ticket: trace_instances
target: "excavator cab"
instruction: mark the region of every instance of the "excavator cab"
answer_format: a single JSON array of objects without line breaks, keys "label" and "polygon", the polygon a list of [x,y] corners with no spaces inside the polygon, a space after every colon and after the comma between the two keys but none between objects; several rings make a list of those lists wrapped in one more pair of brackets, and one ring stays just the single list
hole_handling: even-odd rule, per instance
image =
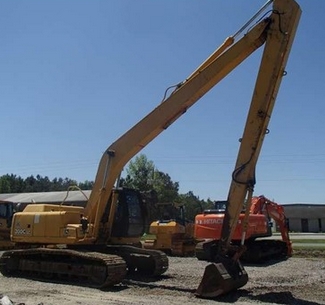
[{"label": "excavator cab", "polygon": [[13,215],[14,213],[13,203],[8,201],[0,201],[0,231],[3,229],[7,230],[9,228],[10,230]]},{"label": "excavator cab", "polygon": [[[133,189],[127,188],[117,188],[113,191],[118,194],[117,199],[115,211],[115,216],[112,228],[112,232],[111,237],[138,237],[143,235],[145,231],[145,222],[147,215],[146,209],[147,209],[139,191]],[[112,198],[111,196],[108,204],[107,204],[105,212],[102,219],[102,224],[108,221],[109,210]]]},{"label": "excavator cab", "polygon": [[14,245],[13,244],[10,240],[10,231],[12,220],[12,219],[14,212],[14,203],[9,201],[0,201],[0,250],[10,248]]}]

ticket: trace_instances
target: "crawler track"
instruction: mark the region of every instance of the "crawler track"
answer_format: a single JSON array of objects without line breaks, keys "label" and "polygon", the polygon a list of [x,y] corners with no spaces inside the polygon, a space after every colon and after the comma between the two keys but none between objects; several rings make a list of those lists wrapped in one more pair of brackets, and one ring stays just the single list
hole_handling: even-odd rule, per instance
[{"label": "crawler track", "polygon": [[92,252],[79,251],[64,249],[58,249],[38,248],[36,249],[14,250],[4,252],[0,259],[0,272],[5,276],[16,276],[34,279],[67,283],[85,285],[98,288],[103,288],[114,285],[121,282],[125,278],[127,271],[126,263],[121,257],[114,255]]},{"label": "crawler track", "polygon": [[[288,248],[286,243],[282,241],[278,240],[257,240],[255,241],[247,242],[246,245],[247,249],[241,257],[241,261],[247,263],[262,263],[274,259],[284,259],[288,257]],[[218,242],[211,240],[210,241],[198,243],[195,250],[196,251],[195,255],[199,260],[214,261],[214,258],[217,253],[218,246]],[[235,245],[237,243],[232,243]]]},{"label": "crawler track", "polygon": [[122,245],[116,246],[110,245],[106,248],[107,253],[114,254],[122,257],[126,261],[128,270],[130,272],[136,272],[140,274],[144,274],[150,276],[159,276],[166,272],[168,268],[168,259],[167,255],[163,252],[158,250],[150,250],[132,246]]},{"label": "crawler track", "polygon": [[4,251],[7,250],[12,249],[16,246],[15,245],[13,242],[5,240],[0,239],[0,251]]},{"label": "crawler track", "polygon": [[250,244],[247,244],[247,252],[246,250],[241,258],[243,262],[251,263],[255,263],[264,262],[273,259],[284,259],[288,257],[288,248],[285,242],[278,240],[257,240]]}]

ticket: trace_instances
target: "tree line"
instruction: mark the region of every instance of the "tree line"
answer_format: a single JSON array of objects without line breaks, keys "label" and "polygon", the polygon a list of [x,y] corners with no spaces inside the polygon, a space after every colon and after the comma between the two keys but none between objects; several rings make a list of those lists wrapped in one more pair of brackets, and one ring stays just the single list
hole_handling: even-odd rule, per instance
[{"label": "tree line", "polygon": [[91,190],[93,185],[93,181],[78,182],[69,178],[55,178],[50,180],[48,176],[43,177],[40,175],[33,175],[23,178],[14,174],[8,174],[0,176],[0,193],[21,193],[40,192],[63,191],[67,191],[68,187],[73,185],[78,187],[83,190]]},{"label": "tree line", "polygon": [[[200,213],[204,209],[213,208],[213,201],[209,199],[205,200],[201,199],[191,191],[184,194],[179,193],[179,182],[173,181],[169,175],[159,170],[155,167],[154,162],[149,160],[144,154],[141,154],[130,161],[126,169],[126,176],[121,178],[119,182],[119,186],[128,187],[136,189],[143,193],[147,192],[154,191],[157,197],[157,202],[149,208],[150,214],[150,218],[153,219],[160,217],[157,203],[171,203],[177,206],[184,206],[186,211],[186,217],[190,220],[194,220],[196,214]],[[91,190],[95,182],[91,181],[78,182],[69,178],[55,178],[51,180],[48,176],[43,177],[40,175],[26,177],[25,179],[14,174],[7,174],[0,177],[0,193],[21,193],[40,192],[65,191],[71,186],[77,186],[82,190]]]}]

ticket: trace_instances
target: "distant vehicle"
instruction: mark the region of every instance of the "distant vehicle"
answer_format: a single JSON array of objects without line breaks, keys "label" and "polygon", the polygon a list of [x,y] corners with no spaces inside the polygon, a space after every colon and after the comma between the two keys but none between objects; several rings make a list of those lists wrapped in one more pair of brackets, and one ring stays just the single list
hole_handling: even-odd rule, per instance
[{"label": "distant vehicle", "polygon": [[[244,236],[245,242],[246,250],[241,257],[242,260],[248,262],[259,262],[271,259],[276,259],[290,257],[292,254],[292,244],[290,240],[287,222],[283,207],[263,196],[256,196],[252,198],[249,210],[248,222],[246,228],[246,232]],[[220,240],[222,227],[224,219],[224,215],[228,201],[215,201],[215,209],[211,210],[207,210],[202,213],[197,215],[195,219],[194,237],[199,241],[196,247],[196,255],[199,260],[211,260],[214,251],[208,247],[214,247],[217,252],[215,240]],[[237,225],[232,238],[232,245],[240,245],[243,237],[243,224],[245,217],[245,210],[239,216]],[[282,237],[282,241],[271,239],[263,239],[263,237],[268,237],[272,236],[272,218],[280,230]]]},{"label": "distant vehicle", "polygon": [[156,249],[161,250],[175,256],[185,256],[194,255],[196,243],[194,237],[194,223],[190,221],[186,218],[185,207],[182,205],[177,205],[173,203],[157,203],[160,217],[151,223],[149,229],[149,236],[143,241],[143,247],[147,249]]}]

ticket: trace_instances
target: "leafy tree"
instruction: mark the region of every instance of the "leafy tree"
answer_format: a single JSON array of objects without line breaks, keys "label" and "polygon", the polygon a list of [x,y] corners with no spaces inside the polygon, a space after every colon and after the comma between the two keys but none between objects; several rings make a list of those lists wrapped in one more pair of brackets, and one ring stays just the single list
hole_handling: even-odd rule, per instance
[{"label": "leafy tree", "polygon": [[84,190],[92,188],[93,182],[87,181],[80,183],[76,181],[69,178],[55,178],[51,181],[47,176],[43,177],[39,175],[32,175],[24,179],[19,176],[12,174],[7,174],[0,177],[0,193],[20,193],[37,192],[60,191],[66,191],[69,186],[76,185]]},{"label": "leafy tree", "polygon": [[78,186],[81,190],[91,190],[93,187],[94,183],[95,182],[91,181],[86,180],[86,181],[79,183]]},{"label": "leafy tree", "polygon": [[37,188],[36,183],[37,180],[36,179],[33,175],[30,176],[25,179],[25,185],[24,192],[34,192],[38,191],[35,189]]},{"label": "leafy tree", "polygon": [[51,190],[51,183],[50,179],[46,176],[43,178],[42,176],[38,175],[36,176],[37,184],[37,189],[41,191],[38,192],[46,192]]},{"label": "leafy tree", "polygon": [[146,198],[148,193],[152,194],[152,190],[156,195],[156,200],[145,200],[147,205],[148,215],[148,224],[152,221],[156,219],[160,218],[159,211],[156,205],[157,202],[173,202],[177,199],[179,186],[178,182],[173,182],[169,175],[156,169],[153,162],[147,159],[147,157],[143,154],[141,154],[134,159],[130,161],[128,166],[126,169],[127,175],[125,179],[121,179],[120,185],[136,189],[143,193],[144,198]]},{"label": "leafy tree", "polygon": [[214,201],[209,198],[208,197],[207,201],[204,201],[203,204],[203,209],[213,209],[214,207]]},{"label": "leafy tree", "polygon": [[[153,161],[148,160],[144,154],[142,154],[131,160],[126,170],[127,174],[125,178],[121,178],[120,185],[137,189],[143,193],[148,207],[149,221],[156,219],[160,216],[156,204],[157,202],[164,203],[176,203],[184,205],[186,210],[187,218],[193,221],[196,214],[200,213],[203,209],[213,208],[213,202],[209,198],[207,201],[201,200],[191,191],[185,194],[179,194],[179,183],[173,181],[169,175],[155,168]],[[83,190],[88,190],[92,189],[94,182],[87,180],[79,183],[69,178],[55,178],[51,181],[48,176],[43,177],[40,175],[32,175],[24,179],[13,174],[7,174],[0,177],[0,193],[46,192],[49,191],[66,191],[69,186],[76,185]],[[155,200],[151,200],[153,192],[155,195]]]},{"label": "leafy tree", "polygon": [[157,192],[158,196],[158,201],[161,202],[174,202],[177,198],[178,196],[179,184],[178,182],[173,182],[168,174],[164,173],[160,171],[156,170],[154,173],[153,185],[153,189]]},{"label": "leafy tree", "polygon": [[7,174],[0,177],[0,192],[3,193],[21,193],[25,186],[24,184],[24,180],[20,177],[15,176],[17,175],[11,174]]},{"label": "leafy tree", "polygon": [[210,200],[206,201],[202,200],[200,200],[198,196],[194,195],[195,194],[191,191],[187,192],[189,193],[184,194],[180,194],[178,198],[178,202],[183,205],[184,205],[186,211],[186,215],[189,220],[194,221],[196,215],[202,212],[204,209],[213,208],[213,202]]},{"label": "leafy tree", "polygon": [[143,192],[147,192],[152,190],[156,191],[159,202],[173,202],[178,196],[179,183],[172,181],[169,175],[156,169],[155,168],[153,161],[148,160],[144,154],[140,154],[140,155],[136,157],[134,161],[131,160],[126,170],[127,174],[126,178],[122,180],[123,186],[130,187],[136,189]]},{"label": "leafy tree", "polygon": [[52,181],[51,191],[61,191],[62,189],[63,179],[61,178],[57,178],[55,177]]},{"label": "leafy tree", "polygon": [[2,176],[0,179],[0,192],[3,193],[11,193],[11,185],[9,180],[7,176],[6,174],[6,176]]},{"label": "leafy tree", "polygon": [[153,183],[155,168],[153,162],[148,160],[144,154],[140,154],[140,155],[135,157],[135,161],[131,160],[126,170],[127,174],[123,185],[132,188],[137,189],[141,191],[149,191],[153,189]]}]

